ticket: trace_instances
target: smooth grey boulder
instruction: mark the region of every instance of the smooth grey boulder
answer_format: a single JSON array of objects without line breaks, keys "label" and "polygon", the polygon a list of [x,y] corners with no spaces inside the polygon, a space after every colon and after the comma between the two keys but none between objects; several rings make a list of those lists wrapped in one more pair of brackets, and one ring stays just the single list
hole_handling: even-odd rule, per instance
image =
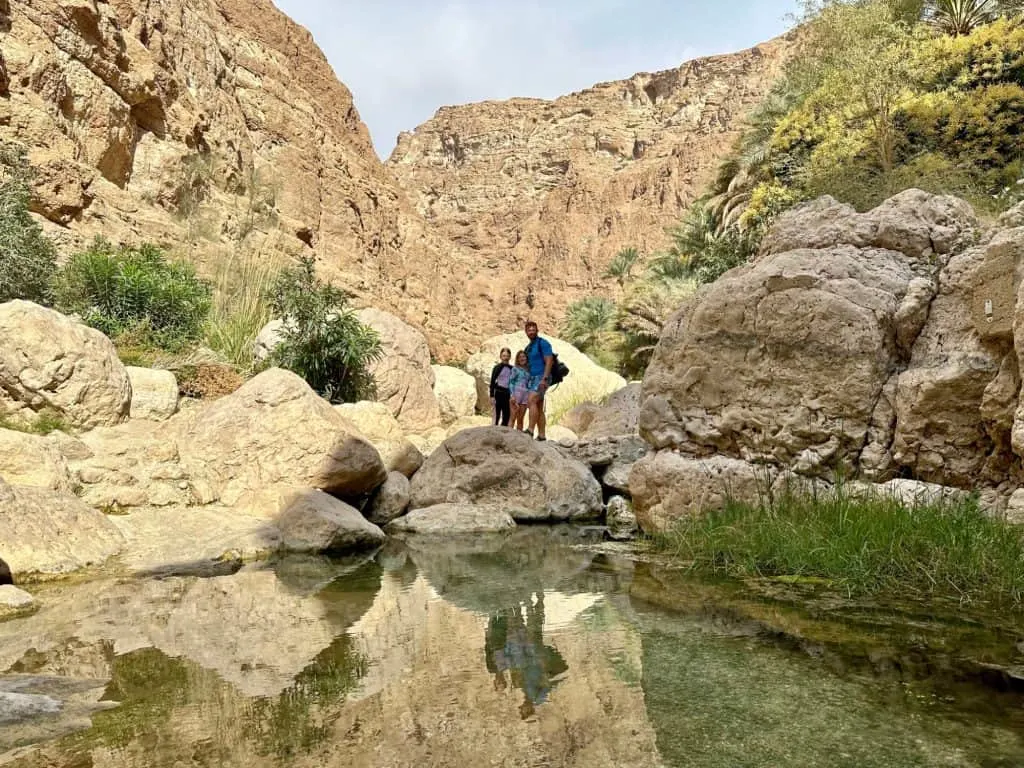
[{"label": "smooth grey boulder", "polygon": [[410,483],[407,477],[399,472],[390,472],[386,481],[377,489],[370,503],[367,518],[372,523],[382,526],[403,514],[408,508],[411,496],[410,491]]},{"label": "smooth grey boulder", "polygon": [[436,535],[499,532],[516,528],[516,523],[508,513],[498,508],[456,503],[443,503],[415,510],[389,523],[386,528],[388,532],[407,532]]}]

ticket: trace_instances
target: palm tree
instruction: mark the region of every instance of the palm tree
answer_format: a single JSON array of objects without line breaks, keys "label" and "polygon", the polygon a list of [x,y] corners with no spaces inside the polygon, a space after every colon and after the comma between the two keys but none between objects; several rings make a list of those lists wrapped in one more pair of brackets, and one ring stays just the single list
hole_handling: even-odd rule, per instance
[{"label": "palm tree", "polygon": [[[930,0],[926,5],[924,12],[925,18],[943,32],[952,36],[967,35],[976,27],[994,20],[1004,9],[998,0]],[[1012,3],[1006,3],[1008,10],[1012,10]]]},{"label": "palm tree", "polygon": [[621,287],[629,278],[633,267],[639,259],[639,253],[635,247],[626,247],[619,251],[612,259],[605,273],[605,277],[615,277]]},{"label": "palm tree", "polygon": [[561,332],[562,337],[581,350],[586,351],[598,345],[604,335],[613,330],[616,313],[614,302],[604,297],[591,296],[581,299],[569,305],[567,309]]}]

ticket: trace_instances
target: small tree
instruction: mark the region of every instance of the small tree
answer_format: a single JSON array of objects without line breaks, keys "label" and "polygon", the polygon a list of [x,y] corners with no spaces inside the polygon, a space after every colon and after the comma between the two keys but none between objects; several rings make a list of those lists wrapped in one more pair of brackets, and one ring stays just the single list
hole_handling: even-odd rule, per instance
[{"label": "small tree", "polygon": [[619,251],[612,259],[605,273],[605,277],[614,277],[622,287],[629,278],[632,270],[639,259],[639,253],[637,249],[633,247],[626,247]]},{"label": "small tree", "polygon": [[0,142],[0,162],[2,174],[0,181],[0,303],[19,298],[47,305],[51,299],[51,283],[56,267],[56,254],[54,246],[44,235],[40,227],[29,214],[31,172],[24,147]]},{"label": "small tree", "polygon": [[368,366],[382,355],[377,332],[360,322],[348,306],[347,297],[342,291],[316,277],[314,257],[302,256],[297,266],[283,270],[274,283],[271,292],[271,304],[275,314],[283,320],[282,341],[273,351],[272,362],[303,377],[311,387],[331,402],[350,402],[372,396],[376,385]]}]

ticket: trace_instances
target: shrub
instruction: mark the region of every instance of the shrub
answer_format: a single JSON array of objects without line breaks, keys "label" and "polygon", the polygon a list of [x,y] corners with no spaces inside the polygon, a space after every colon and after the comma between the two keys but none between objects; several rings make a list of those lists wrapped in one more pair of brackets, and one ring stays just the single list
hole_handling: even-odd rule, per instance
[{"label": "shrub", "polygon": [[348,306],[345,294],[334,286],[324,283],[316,277],[313,257],[303,256],[297,266],[283,270],[274,282],[271,294],[271,304],[275,314],[283,320],[282,341],[274,350],[271,361],[302,376],[313,389],[332,402],[349,402],[371,397],[376,386],[368,366],[381,356],[380,340],[374,330],[360,323]]},{"label": "shrub", "polygon": [[144,244],[137,247],[115,247],[105,240],[97,239],[89,249],[73,256],[58,275],[57,288],[58,304],[62,309],[80,314],[85,322],[112,337],[130,333],[136,342],[143,340],[165,350],[174,351],[199,338],[210,307],[212,290],[207,282],[197,277],[193,266],[184,261],[169,261],[161,249],[151,244]]},{"label": "shrub", "polygon": [[56,267],[56,252],[54,246],[44,235],[40,227],[29,214],[31,174],[24,149],[13,144],[0,144],[0,162],[3,174],[0,184],[0,303],[18,298],[30,300],[42,304],[49,304],[51,299],[51,283]]},{"label": "shrub", "polygon": [[741,232],[737,227],[720,228],[718,219],[706,205],[698,202],[678,227],[671,231],[673,244],[669,251],[652,259],[648,274],[655,279],[672,280],[692,279],[701,284],[713,282],[728,270],[745,263],[756,250],[759,240],[759,233],[752,231]]}]

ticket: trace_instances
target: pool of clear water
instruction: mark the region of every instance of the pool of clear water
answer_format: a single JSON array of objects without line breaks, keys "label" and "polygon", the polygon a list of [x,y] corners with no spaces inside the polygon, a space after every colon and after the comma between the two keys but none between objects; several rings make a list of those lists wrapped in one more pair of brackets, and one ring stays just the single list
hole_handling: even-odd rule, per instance
[{"label": "pool of clear water", "polygon": [[854,767],[1024,766],[1024,695],[1015,670],[1023,658],[1013,626],[988,627],[945,610],[945,618],[825,600],[809,608],[785,597],[710,584],[620,551],[587,545],[579,530],[534,528],[497,538],[395,541],[373,556],[342,559],[292,558],[213,573],[101,579],[40,589],[41,610],[29,617],[0,623],[0,766],[67,768],[138,766],[327,766],[420,767],[535,766]]}]

